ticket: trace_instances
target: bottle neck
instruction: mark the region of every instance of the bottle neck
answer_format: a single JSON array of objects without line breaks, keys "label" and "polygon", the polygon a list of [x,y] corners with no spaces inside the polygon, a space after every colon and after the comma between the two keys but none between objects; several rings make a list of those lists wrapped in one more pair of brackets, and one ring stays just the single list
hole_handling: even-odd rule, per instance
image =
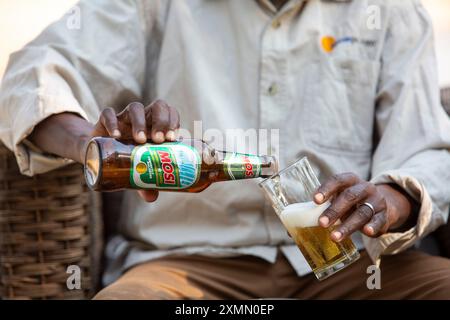
[{"label": "bottle neck", "polygon": [[261,156],[239,153],[232,152],[216,151],[215,158],[216,162],[223,171],[225,177],[229,180],[236,180],[256,178],[260,177],[265,178],[272,176],[278,171],[278,163],[275,157],[271,156]]},{"label": "bottle neck", "polygon": [[261,176],[263,178],[267,178],[272,176],[276,174],[279,170],[278,160],[275,156],[271,156],[265,155],[260,157],[262,165]]},{"label": "bottle neck", "polygon": [[216,150],[203,141],[199,140],[183,139],[182,143],[188,144],[196,148],[200,154],[202,159],[202,172],[209,172],[209,176],[215,181],[235,180],[257,178],[259,177],[264,178],[270,177],[278,172],[278,162],[276,157],[264,155],[261,156],[241,153]]}]

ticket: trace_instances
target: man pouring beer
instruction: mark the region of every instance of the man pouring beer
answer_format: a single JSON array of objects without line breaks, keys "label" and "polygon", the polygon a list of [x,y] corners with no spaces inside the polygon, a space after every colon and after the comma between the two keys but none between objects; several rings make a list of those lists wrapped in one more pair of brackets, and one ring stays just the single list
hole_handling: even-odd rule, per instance
[{"label": "man pouring beer", "polygon": [[[24,49],[12,55],[0,91],[0,138],[15,153],[21,171],[29,176],[53,170],[72,161],[83,162],[87,141],[96,136],[133,139],[135,143],[174,141],[179,124],[192,131],[194,121],[202,120],[204,126],[222,131],[232,128],[280,129],[279,148],[272,146],[271,153],[278,153],[282,167],[305,155],[320,174],[321,185],[312,198],[316,204],[332,203],[317,220],[324,229],[341,220],[330,235],[336,244],[352,237],[362,258],[325,280],[319,283],[254,181],[220,182],[197,194],[148,191],[127,192],[119,223],[120,234],[110,240],[106,252],[109,264],[104,276],[105,288],[97,294],[96,299],[244,299],[264,297],[279,297],[309,299],[405,299],[450,299],[450,261],[413,249],[420,240],[447,220],[450,198],[450,123],[440,104],[431,23],[419,0],[399,1],[376,0],[370,2],[379,14],[379,23],[368,25],[368,2],[345,0],[268,0],[128,1],[84,0],[79,3],[82,28],[68,31],[64,19],[52,25]],[[369,290],[366,285],[367,267],[381,262],[381,290]]]}]

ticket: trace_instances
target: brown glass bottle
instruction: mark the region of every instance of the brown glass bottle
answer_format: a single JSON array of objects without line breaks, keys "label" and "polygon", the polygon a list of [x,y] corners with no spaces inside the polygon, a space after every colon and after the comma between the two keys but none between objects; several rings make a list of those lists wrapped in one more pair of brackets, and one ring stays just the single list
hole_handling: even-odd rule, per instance
[{"label": "brown glass bottle", "polygon": [[84,171],[87,183],[91,189],[98,191],[114,191],[124,189],[157,189],[161,191],[201,192],[214,182],[263,177],[269,177],[277,172],[277,160],[271,156],[259,156],[215,150],[201,140],[185,139],[170,143],[137,145],[132,142],[119,141],[112,138],[96,137],[89,142],[86,154]]}]

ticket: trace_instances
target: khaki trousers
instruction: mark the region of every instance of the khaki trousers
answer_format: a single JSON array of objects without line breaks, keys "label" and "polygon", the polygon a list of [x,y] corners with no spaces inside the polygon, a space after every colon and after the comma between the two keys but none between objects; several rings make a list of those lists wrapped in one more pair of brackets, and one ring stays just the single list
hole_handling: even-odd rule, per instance
[{"label": "khaki trousers", "polygon": [[369,290],[366,283],[369,275],[366,270],[372,263],[365,251],[361,252],[361,259],[322,282],[317,281],[313,275],[298,277],[282,253],[279,253],[276,262],[272,264],[253,256],[244,256],[228,258],[213,258],[194,255],[190,256],[168,257],[141,264],[132,268],[114,283],[98,293],[94,299],[240,299],[273,298],[324,299],[450,299],[450,259],[431,256],[415,250],[409,250],[396,255],[383,257],[381,267],[381,289]]}]

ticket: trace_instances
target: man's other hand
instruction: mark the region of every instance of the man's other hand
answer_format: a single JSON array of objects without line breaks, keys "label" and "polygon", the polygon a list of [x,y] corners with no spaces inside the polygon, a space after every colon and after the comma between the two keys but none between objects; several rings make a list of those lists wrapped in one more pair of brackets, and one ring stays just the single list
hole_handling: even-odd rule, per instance
[{"label": "man's other hand", "polygon": [[319,218],[319,224],[323,227],[328,227],[341,220],[341,224],[337,225],[330,237],[338,243],[358,230],[370,237],[377,237],[391,230],[403,227],[407,227],[407,222],[414,223],[415,216],[413,208],[414,202],[405,192],[393,185],[384,184],[378,185],[363,180],[353,173],[345,173],[335,175],[323,183],[314,196],[314,200],[318,205],[330,200],[331,205],[325,210]]}]

